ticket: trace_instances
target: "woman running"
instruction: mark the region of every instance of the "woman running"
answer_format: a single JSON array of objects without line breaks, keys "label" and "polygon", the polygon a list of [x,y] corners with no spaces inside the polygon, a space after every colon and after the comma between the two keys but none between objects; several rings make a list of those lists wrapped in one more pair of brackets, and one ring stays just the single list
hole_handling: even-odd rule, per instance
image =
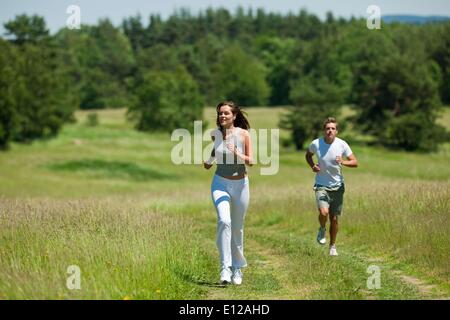
[{"label": "woman running", "polygon": [[244,256],[243,235],[243,225],[249,202],[249,182],[247,174],[246,165],[252,166],[252,149],[249,131],[250,125],[240,108],[232,100],[217,104],[217,118],[216,122],[218,127],[211,134],[214,145],[210,159],[204,163],[205,169],[210,169],[214,161],[218,165],[211,186],[212,199],[216,209],[218,218],[217,227],[217,245],[220,256],[220,283],[225,284],[232,283],[236,285],[241,285],[243,276],[241,268],[248,266]]}]

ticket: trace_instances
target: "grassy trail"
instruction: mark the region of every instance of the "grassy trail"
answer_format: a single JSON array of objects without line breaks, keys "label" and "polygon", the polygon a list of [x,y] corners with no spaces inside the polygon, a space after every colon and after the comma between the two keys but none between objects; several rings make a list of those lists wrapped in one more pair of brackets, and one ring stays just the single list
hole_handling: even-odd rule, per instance
[{"label": "grassy trail", "polygon": [[[259,175],[259,164],[249,169],[251,198],[245,224],[245,251],[249,266],[244,271],[244,282],[240,287],[218,285],[218,253],[215,243],[216,217],[209,190],[213,172],[204,170],[200,165],[174,165],[170,158],[173,143],[167,134],[137,132],[125,121],[124,110],[99,111],[99,126],[90,128],[85,122],[89,112],[78,112],[78,123],[67,125],[57,138],[26,145],[13,144],[11,151],[0,154],[0,299],[450,299],[450,166],[450,144],[444,144],[439,152],[432,154],[416,154],[386,150],[358,143],[358,137],[350,132],[343,133],[346,138],[356,138],[350,143],[360,162],[360,169],[344,171],[347,185],[337,245],[339,257],[330,257],[326,246],[319,246],[315,240],[318,225],[311,185],[314,177],[304,164],[303,154],[288,148],[280,150],[280,171],[271,177]],[[271,108],[249,109],[249,117],[254,128],[276,128],[278,116],[284,110]],[[70,264],[81,267],[81,290],[69,290],[66,284]],[[380,267],[381,289],[367,289],[368,266]],[[450,129],[448,109],[441,122]],[[215,111],[206,109],[206,119],[211,122]]]},{"label": "grassy trail", "polygon": [[[245,251],[250,266],[244,269],[244,281],[241,286],[227,285],[220,285],[218,281],[218,270],[215,264],[208,272],[210,278],[197,284],[206,290],[201,299],[221,300],[226,299],[267,299],[271,300],[284,299],[288,300],[307,299],[450,299],[448,292],[396,269],[387,261],[380,257],[376,258],[370,257],[364,253],[345,246],[339,248],[339,257],[329,257],[328,252],[328,245],[322,246],[315,242],[315,230],[302,234],[287,233],[280,225],[274,224],[268,228],[264,226],[246,226],[246,233]],[[197,235],[206,241],[204,248],[212,259],[217,260],[218,254],[215,246],[214,221],[205,218],[205,214],[212,214],[206,210],[193,221]],[[370,275],[366,269],[372,265],[381,266],[381,288],[367,289],[367,280]]]}]

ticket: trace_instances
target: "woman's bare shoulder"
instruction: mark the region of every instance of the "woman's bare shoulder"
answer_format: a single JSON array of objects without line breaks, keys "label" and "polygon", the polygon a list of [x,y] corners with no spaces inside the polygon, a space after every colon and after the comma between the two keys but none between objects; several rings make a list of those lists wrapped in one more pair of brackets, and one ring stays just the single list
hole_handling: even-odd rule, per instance
[{"label": "woman's bare shoulder", "polygon": [[241,135],[244,137],[249,137],[250,135],[249,130],[245,129],[242,129],[241,127]]}]

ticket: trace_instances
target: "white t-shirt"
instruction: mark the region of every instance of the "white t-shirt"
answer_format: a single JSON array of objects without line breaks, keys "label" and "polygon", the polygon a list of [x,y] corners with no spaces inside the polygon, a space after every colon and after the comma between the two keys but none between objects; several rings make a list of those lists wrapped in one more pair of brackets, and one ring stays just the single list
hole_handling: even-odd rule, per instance
[{"label": "white t-shirt", "polygon": [[308,148],[309,151],[317,156],[319,163],[320,171],[316,175],[315,184],[327,187],[337,187],[343,184],[344,182],[341,165],[336,162],[336,156],[347,157],[351,155],[352,151],[347,143],[343,140],[336,137],[332,144],[327,144],[323,137],[313,141]]}]

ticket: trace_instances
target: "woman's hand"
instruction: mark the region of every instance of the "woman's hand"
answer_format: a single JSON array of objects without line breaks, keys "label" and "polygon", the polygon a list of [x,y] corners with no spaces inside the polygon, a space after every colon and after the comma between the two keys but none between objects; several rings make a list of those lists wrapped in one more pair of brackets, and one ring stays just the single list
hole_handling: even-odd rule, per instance
[{"label": "woman's hand", "polygon": [[212,166],[212,164],[205,162],[203,164],[205,169],[209,170]]},{"label": "woman's hand", "polygon": [[234,155],[238,155],[238,151],[236,145],[233,144],[235,143],[227,143],[227,147],[229,151],[233,153]]},{"label": "woman's hand", "polygon": [[204,168],[208,170],[209,169],[211,168],[213,164],[216,160],[215,157],[211,156],[207,161],[204,161],[203,166],[204,164]]},{"label": "woman's hand", "polygon": [[226,144],[227,148],[230,152],[235,153],[235,150],[236,148],[234,144],[235,143],[229,142],[227,143]]}]

